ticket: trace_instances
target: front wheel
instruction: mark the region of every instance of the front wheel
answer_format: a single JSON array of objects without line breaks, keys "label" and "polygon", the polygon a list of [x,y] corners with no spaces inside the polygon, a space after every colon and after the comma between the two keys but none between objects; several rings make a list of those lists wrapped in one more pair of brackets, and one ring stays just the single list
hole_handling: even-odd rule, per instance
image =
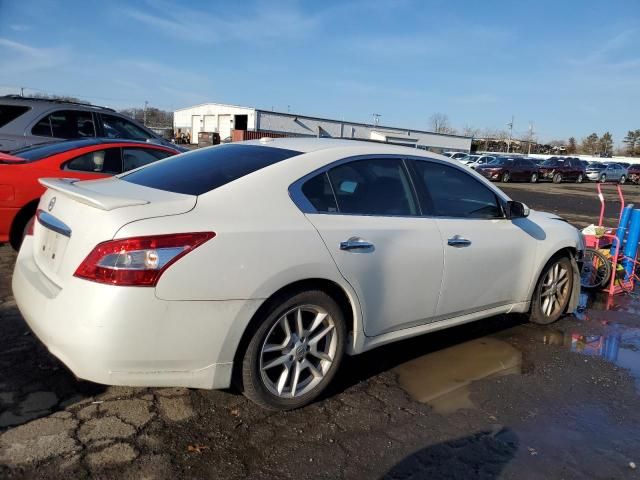
[{"label": "front wheel", "polygon": [[343,356],[346,334],[346,327],[343,312],[334,299],[320,290],[302,292],[285,298],[266,312],[264,319],[253,335],[245,352],[242,364],[242,380],[245,396],[262,407],[273,410],[289,410],[302,407],[315,399],[327,386],[335,375]]},{"label": "front wheel", "polygon": [[508,172],[504,172],[502,175],[501,181],[504,183],[508,183],[510,180],[510,173]]},{"label": "front wheel", "polygon": [[533,323],[545,325],[550,324],[559,319],[566,309],[572,292],[573,284],[573,269],[572,264],[569,258],[563,256],[553,259],[547,264],[543,270],[533,295],[529,320]]},{"label": "front wheel", "polygon": [[605,183],[607,178],[605,173],[600,176],[600,181],[601,183]]},{"label": "front wheel", "polygon": [[583,175],[581,174],[579,174],[576,180],[576,183],[583,183],[584,179]]},{"label": "front wheel", "polygon": [[537,183],[538,179],[538,174],[533,172],[530,178],[530,182],[533,183]]},{"label": "front wheel", "polygon": [[620,178],[619,182],[620,184],[624,184],[626,182],[626,178],[623,174]]},{"label": "front wheel", "polygon": [[552,181],[554,182],[552,183],[560,184],[562,181],[562,176],[560,173],[556,173],[553,177]]}]

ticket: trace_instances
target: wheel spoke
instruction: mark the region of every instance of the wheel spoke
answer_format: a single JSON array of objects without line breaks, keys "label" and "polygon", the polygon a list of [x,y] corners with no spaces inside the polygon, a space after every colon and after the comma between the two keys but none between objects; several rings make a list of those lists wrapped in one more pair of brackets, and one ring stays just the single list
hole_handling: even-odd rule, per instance
[{"label": "wheel spoke", "polygon": [[548,297],[551,293],[552,290],[550,289],[549,289],[545,290],[545,291],[541,293],[541,297]]},{"label": "wheel spoke", "polygon": [[303,323],[302,318],[302,309],[298,308],[296,312],[296,332],[298,336],[298,337],[302,337],[304,333]]},{"label": "wheel spoke", "polygon": [[272,368],[276,366],[285,364],[289,361],[290,357],[290,355],[286,354],[288,355],[283,355],[278,357],[263,365],[262,370],[266,370]]},{"label": "wheel spoke", "polygon": [[331,361],[332,361],[332,357],[326,353],[324,352],[319,351],[315,348],[312,348],[308,353],[322,360]]},{"label": "wheel spoke", "polygon": [[328,314],[323,312],[319,312],[316,316],[313,322],[308,331],[310,333],[314,331],[321,325]]},{"label": "wheel spoke", "polygon": [[291,331],[288,320],[286,315],[285,315],[280,319],[280,324],[285,334],[286,339],[288,342],[291,337]]},{"label": "wheel spoke", "polygon": [[559,288],[566,284],[568,281],[568,277],[566,277],[558,281],[557,286]]},{"label": "wheel spoke", "polygon": [[278,394],[282,394],[283,391],[287,383],[289,377],[290,369],[289,365],[284,363],[284,367],[282,372],[278,380],[277,386],[277,390]]},{"label": "wheel spoke", "polygon": [[284,349],[287,345],[288,341],[282,344],[265,344],[263,348],[263,353],[268,353],[276,351],[280,351]]},{"label": "wheel spoke", "polygon": [[563,278],[566,277],[567,273],[567,272],[564,268],[560,268],[558,277],[558,281],[559,280]]},{"label": "wheel spoke", "polygon": [[309,340],[309,344],[311,345],[315,345],[322,339],[327,335],[334,329],[334,325],[330,325],[326,327],[311,339]]},{"label": "wheel spoke", "polygon": [[306,360],[303,363],[301,368],[305,367],[309,369],[314,377],[318,378],[322,378],[323,377],[323,373],[319,370],[310,362]]},{"label": "wheel spoke", "polygon": [[295,396],[299,380],[300,375],[300,371],[302,370],[300,362],[296,362],[295,364],[292,381],[291,390],[291,397]]}]

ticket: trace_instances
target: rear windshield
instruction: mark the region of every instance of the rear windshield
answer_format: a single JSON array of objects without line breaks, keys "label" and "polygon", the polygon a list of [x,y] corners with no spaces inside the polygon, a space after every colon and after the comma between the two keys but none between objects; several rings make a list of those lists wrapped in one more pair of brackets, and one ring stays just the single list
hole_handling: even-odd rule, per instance
[{"label": "rear windshield", "polygon": [[6,125],[10,122],[14,120],[26,112],[31,108],[26,106],[10,105],[6,105],[0,104],[0,129]]},{"label": "rear windshield", "polygon": [[290,150],[252,145],[236,145],[228,144],[197,150],[166,159],[120,177],[124,180],[136,184],[152,188],[178,193],[193,195],[200,195],[268,166],[298,155],[302,152]]},{"label": "rear windshield", "polygon": [[22,158],[28,161],[36,161],[50,156],[68,151],[77,148],[79,148],[96,144],[95,140],[91,139],[92,140],[83,140],[56,142],[51,142],[22,148],[11,152],[12,155]]}]

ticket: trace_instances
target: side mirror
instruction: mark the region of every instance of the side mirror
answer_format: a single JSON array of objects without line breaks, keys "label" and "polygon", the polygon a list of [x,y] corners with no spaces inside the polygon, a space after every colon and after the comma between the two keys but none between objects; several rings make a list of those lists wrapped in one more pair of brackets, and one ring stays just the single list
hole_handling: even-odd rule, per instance
[{"label": "side mirror", "polygon": [[528,216],[531,210],[524,204],[520,202],[514,201],[508,201],[506,205],[506,212],[507,218],[511,219],[520,218],[524,218]]}]

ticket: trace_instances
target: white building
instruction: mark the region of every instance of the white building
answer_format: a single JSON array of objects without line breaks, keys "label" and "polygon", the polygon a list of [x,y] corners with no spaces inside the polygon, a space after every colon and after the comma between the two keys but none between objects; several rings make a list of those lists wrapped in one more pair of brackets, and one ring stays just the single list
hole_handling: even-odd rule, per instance
[{"label": "white building", "polygon": [[[385,141],[389,143],[400,144],[438,152],[445,151],[469,151],[471,147],[471,137],[436,133],[412,129],[408,129],[314,117],[303,115],[262,110],[254,108],[212,103],[207,103],[174,111],[174,131],[191,132],[191,143],[198,143],[198,132],[217,132],[222,140],[231,136],[232,130],[280,134],[288,136],[304,136],[359,139]],[[255,134],[244,138],[260,138],[259,134]]]}]

